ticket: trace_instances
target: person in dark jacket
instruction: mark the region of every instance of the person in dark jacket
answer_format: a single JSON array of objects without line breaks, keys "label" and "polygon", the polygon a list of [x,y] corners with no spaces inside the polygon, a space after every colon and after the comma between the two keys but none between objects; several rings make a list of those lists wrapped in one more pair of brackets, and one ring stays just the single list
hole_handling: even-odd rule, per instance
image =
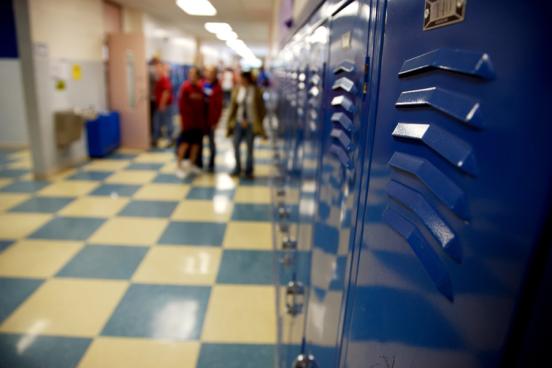
[{"label": "person in dark jacket", "polygon": [[208,169],[210,172],[214,172],[216,152],[215,132],[222,113],[223,103],[223,92],[217,76],[218,71],[216,67],[212,66],[207,68],[205,71],[205,80],[203,83],[203,90],[205,95],[207,106],[207,132],[206,134],[209,140],[209,145],[210,155]]},{"label": "person in dark jacket", "polygon": [[[183,83],[179,92],[178,104],[181,118],[181,133],[178,140],[177,153],[177,177],[183,177],[189,172],[194,173],[199,173],[200,169],[195,164],[200,153],[201,143],[207,127],[207,112],[199,70],[195,66],[189,69],[188,80]],[[183,161],[185,157],[189,157],[189,160]]]},{"label": "person in dark jacket", "polygon": [[234,176],[240,176],[242,167],[240,149],[241,142],[245,140],[247,148],[247,155],[245,173],[247,178],[253,178],[254,152],[254,136],[260,136],[267,137],[263,126],[263,122],[266,112],[261,90],[256,85],[253,79],[251,72],[242,72],[240,76],[239,86],[235,88],[232,95],[228,123],[228,135],[233,134],[234,151],[236,162],[236,166],[232,174]]}]

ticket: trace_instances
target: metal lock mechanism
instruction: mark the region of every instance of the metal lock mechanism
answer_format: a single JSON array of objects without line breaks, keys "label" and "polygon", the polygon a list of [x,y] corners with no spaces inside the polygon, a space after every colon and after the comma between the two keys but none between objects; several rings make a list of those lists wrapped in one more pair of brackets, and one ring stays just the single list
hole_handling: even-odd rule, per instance
[{"label": "metal lock mechanism", "polygon": [[291,251],[292,250],[296,250],[297,248],[297,241],[287,237],[282,242],[282,248],[285,250]]},{"label": "metal lock mechanism", "polygon": [[297,281],[290,281],[286,288],[286,309],[288,314],[292,316],[296,316],[302,313],[304,304],[305,289],[302,283]]},{"label": "metal lock mechanism", "polygon": [[311,354],[299,354],[296,358],[293,363],[292,368],[318,368],[318,364],[316,362],[315,357]]},{"label": "metal lock mechanism", "polygon": [[279,206],[278,211],[278,215],[280,219],[288,218],[289,216],[289,212],[287,209],[284,204],[283,204]]}]

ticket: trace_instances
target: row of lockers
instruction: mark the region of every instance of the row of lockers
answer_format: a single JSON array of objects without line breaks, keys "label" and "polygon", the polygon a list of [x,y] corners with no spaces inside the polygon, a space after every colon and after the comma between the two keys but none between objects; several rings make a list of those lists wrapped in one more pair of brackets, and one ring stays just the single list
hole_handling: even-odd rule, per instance
[{"label": "row of lockers", "polygon": [[279,367],[472,367],[527,366],[540,347],[536,335],[548,333],[545,290],[552,284],[548,234],[551,194],[552,154],[548,140],[552,135],[547,103],[550,99],[550,73],[547,36],[551,35],[546,7],[522,1],[407,0],[324,1],[284,47],[274,65],[277,128],[275,137],[274,214],[275,277],[278,294],[279,344],[277,358]]}]

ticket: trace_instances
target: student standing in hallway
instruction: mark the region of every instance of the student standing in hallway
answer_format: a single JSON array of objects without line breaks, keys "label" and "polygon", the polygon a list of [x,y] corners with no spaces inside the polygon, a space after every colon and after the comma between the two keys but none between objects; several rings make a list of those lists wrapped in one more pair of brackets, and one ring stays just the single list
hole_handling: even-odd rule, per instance
[{"label": "student standing in hallway", "polygon": [[247,71],[241,73],[239,80],[239,86],[233,91],[228,122],[228,135],[233,134],[233,138],[236,166],[231,175],[238,176],[241,174],[241,159],[240,148],[241,142],[245,140],[247,148],[247,153],[245,173],[246,177],[253,178],[254,152],[254,136],[266,136],[263,125],[263,121],[266,113],[262,93],[256,85],[251,72]]},{"label": "student standing in hallway", "polygon": [[217,76],[218,71],[216,67],[212,66],[206,69],[205,76],[206,78],[203,84],[203,90],[206,98],[207,108],[207,134],[209,141],[209,145],[210,155],[208,169],[209,172],[214,172],[215,160],[216,153],[215,132],[222,112],[223,102],[223,92]]},{"label": "student standing in hallway", "polygon": [[[201,143],[207,127],[207,110],[198,68],[192,67],[188,73],[188,80],[184,82],[180,89],[178,102],[181,118],[181,133],[178,140],[177,149],[177,177],[183,177],[189,172],[196,174],[201,171],[195,164],[200,153]],[[188,160],[183,161],[186,156]]]},{"label": "student standing in hallway", "polygon": [[156,107],[154,117],[153,145],[156,146],[162,135],[162,130],[165,129],[167,138],[172,145],[173,137],[173,125],[172,102],[172,85],[169,78],[169,66],[159,61],[155,64],[157,76],[157,80],[155,83],[155,99]]}]

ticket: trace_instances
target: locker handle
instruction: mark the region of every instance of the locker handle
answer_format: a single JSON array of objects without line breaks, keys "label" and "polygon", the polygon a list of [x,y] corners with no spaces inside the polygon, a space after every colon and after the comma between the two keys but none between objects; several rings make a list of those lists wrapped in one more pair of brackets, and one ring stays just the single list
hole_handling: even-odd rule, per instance
[{"label": "locker handle", "polygon": [[398,75],[402,77],[417,73],[420,73],[434,69],[439,69],[468,75],[488,80],[495,78],[495,71],[489,56],[487,53],[458,49],[440,48],[404,61]]},{"label": "locker handle", "polygon": [[302,283],[297,281],[290,281],[286,288],[286,305],[287,313],[293,316],[296,316],[302,313],[304,302],[305,289]]}]

